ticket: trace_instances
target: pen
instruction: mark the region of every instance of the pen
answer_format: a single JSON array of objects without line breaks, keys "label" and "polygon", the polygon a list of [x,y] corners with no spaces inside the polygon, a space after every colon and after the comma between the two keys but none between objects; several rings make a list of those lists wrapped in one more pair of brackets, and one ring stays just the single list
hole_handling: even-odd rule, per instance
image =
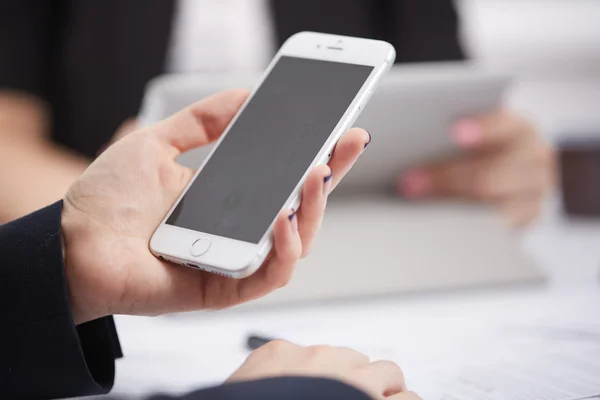
[{"label": "pen", "polygon": [[263,337],[264,336],[253,335],[249,335],[247,338],[246,342],[246,346],[248,350],[252,351],[257,349],[262,346],[276,339]]}]

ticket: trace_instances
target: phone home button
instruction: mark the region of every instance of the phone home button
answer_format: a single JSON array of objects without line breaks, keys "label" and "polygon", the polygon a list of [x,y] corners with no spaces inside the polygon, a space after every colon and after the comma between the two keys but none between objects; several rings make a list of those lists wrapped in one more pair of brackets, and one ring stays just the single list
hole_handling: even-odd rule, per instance
[{"label": "phone home button", "polygon": [[190,251],[191,255],[195,257],[198,257],[206,253],[209,249],[211,245],[211,243],[210,239],[206,238],[198,238],[192,245]]}]

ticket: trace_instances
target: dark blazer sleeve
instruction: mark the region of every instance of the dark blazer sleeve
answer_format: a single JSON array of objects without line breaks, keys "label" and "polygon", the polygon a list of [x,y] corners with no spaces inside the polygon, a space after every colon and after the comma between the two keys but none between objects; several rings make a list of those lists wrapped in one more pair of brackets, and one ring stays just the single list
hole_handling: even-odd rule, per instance
[{"label": "dark blazer sleeve", "polygon": [[62,202],[58,202],[39,211],[0,227],[0,392],[3,398],[54,398],[106,393],[111,389],[115,373],[114,360],[121,355],[112,318],[104,318],[75,327],[71,315],[63,263],[60,223]]},{"label": "dark blazer sleeve", "polygon": [[227,384],[194,392],[181,397],[157,396],[147,400],[235,400],[239,399],[248,400],[279,400],[283,399],[290,400],[335,400],[339,399],[348,400],[370,400],[371,398],[359,390],[337,381],[319,378],[281,377],[252,381]]}]

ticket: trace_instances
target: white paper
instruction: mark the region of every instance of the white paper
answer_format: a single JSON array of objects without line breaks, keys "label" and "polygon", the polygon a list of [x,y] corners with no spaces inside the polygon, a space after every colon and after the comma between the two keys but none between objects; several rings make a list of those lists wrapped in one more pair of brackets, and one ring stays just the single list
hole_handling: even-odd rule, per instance
[{"label": "white paper", "polygon": [[442,394],[436,398],[442,400],[466,399],[489,400],[572,400],[589,398],[600,394],[600,350],[583,348],[575,344],[572,348],[555,351],[551,350],[540,354],[512,355],[502,360],[495,360],[487,365],[475,365],[463,368],[461,372],[447,387],[442,390]]},{"label": "white paper", "polygon": [[[537,302],[534,296],[521,298],[525,303],[516,300],[463,305],[460,312],[455,309],[459,304],[448,304],[446,308],[439,306],[414,305],[409,308],[388,311],[389,318],[398,320],[396,331],[375,331],[366,336],[364,330],[357,333],[346,331],[343,336],[324,335],[329,331],[325,326],[297,333],[282,331],[282,336],[303,345],[325,343],[350,347],[369,355],[373,359],[391,359],[403,368],[409,388],[426,400],[575,400],[600,397],[600,315],[594,297],[555,296]],[[370,325],[369,317],[357,310],[356,314],[366,326]],[[364,337],[370,337],[373,341],[365,341]]]}]

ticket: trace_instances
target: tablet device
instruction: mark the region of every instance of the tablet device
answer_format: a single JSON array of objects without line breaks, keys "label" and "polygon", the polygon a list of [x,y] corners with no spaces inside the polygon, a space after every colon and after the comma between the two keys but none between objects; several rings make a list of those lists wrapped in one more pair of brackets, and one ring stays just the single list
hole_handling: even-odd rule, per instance
[{"label": "tablet device", "polygon": [[368,149],[361,157],[340,186],[340,191],[349,190],[361,192],[393,188],[397,177],[404,170],[438,159],[453,156],[461,151],[453,142],[450,134],[453,124],[461,118],[488,112],[502,107],[504,94],[510,82],[510,78],[505,75],[489,71],[470,64],[433,64],[429,65],[413,65],[396,67],[383,79],[377,91],[357,121],[356,125],[368,130],[373,137]]},{"label": "tablet device", "polygon": [[[382,80],[370,102],[355,125],[368,130],[373,138],[368,150],[360,159],[338,188],[337,192],[360,191],[386,191],[393,187],[395,179],[404,169],[438,158],[450,156],[460,151],[451,140],[450,129],[454,121],[460,118],[494,110],[502,106],[503,96],[510,82],[510,78],[504,74],[493,72],[469,63],[434,63],[395,66]],[[140,116],[140,122],[144,125],[155,123],[194,102],[218,91],[233,87],[251,87],[259,75],[249,74],[199,74],[195,75],[166,75],[155,79],[148,84]],[[181,155],[179,162],[196,169],[210,152],[210,145]]]}]

